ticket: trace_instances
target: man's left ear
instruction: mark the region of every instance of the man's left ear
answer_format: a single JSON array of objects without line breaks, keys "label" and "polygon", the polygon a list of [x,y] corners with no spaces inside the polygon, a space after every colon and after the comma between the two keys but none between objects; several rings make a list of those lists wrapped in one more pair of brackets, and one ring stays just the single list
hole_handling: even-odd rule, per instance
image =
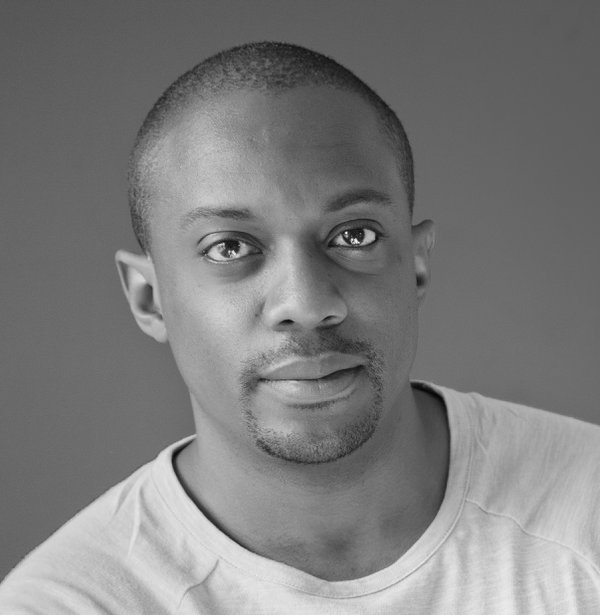
[{"label": "man's left ear", "polygon": [[435,229],[433,221],[429,220],[425,220],[412,227],[413,253],[416,278],[417,296],[420,304],[423,300],[430,282],[430,258],[435,242]]}]

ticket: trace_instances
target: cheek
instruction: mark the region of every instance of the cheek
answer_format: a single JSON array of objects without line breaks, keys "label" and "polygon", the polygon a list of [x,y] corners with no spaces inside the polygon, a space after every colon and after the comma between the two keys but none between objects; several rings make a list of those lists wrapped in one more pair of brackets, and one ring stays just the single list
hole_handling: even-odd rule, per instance
[{"label": "cheek", "polygon": [[183,377],[191,390],[226,385],[230,387],[232,382],[236,380],[241,356],[241,345],[248,333],[245,329],[248,317],[239,301],[232,301],[221,293],[210,292],[205,288],[190,286],[183,288],[179,285],[174,285],[163,299],[163,314],[173,355]]},{"label": "cheek", "polygon": [[397,371],[398,367],[412,362],[416,349],[418,320],[417,309],[416,283],[410,269],[398,267],[395,272],[387,276],[373,280],[372,282],[366,281],[359,294],[354,296],[354,314],[369,338],[383,351],[387,365],[392,371]]},{"label": "cheek", "polygon": [[416,288],[416,280],[412,268],[402,262],[395,262],[384,275],[363,277],[359,285],[354,280],[348,289],[353,298],[353,303],[358,310],[375,325],[389,331],[393,322],[398,327],[405,319],[410,319],[417,306]]}]

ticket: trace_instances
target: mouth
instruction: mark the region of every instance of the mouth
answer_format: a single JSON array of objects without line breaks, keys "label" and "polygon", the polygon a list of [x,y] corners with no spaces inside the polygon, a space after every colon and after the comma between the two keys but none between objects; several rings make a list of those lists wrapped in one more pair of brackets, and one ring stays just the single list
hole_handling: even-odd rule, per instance
[{"label": "mouth", "polygon": [[269,381],[292,380],[325,380],[339,372],[343,372],[366,365],[366,359],[362,356],[333,352],[308,357],[294,356],[286,359],[267,370],[260,375],[260,379]]},{"label": "mouth", "polygon": [[285,402],[299,405],[324,403],[344,399],[351,395],[364,371],[364,365],[360,364],[352,366],[325,372],[317,378],[306,377],[306,374],[290,373],[286,375],[290,377],[282,377],[281,373],[276,374],[276,377],[263,377],[258,382],[271,394]]}]

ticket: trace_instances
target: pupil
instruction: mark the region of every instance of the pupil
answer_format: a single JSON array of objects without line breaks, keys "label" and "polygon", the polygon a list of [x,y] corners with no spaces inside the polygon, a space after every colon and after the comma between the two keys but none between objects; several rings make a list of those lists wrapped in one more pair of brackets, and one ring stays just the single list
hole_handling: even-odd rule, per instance
[{"label": "pupil", "polygon": [[344,240],[348,243],[352,245],[360,245],[364,239],[365,234],[363,229],[351,229],[353,230],[344,231],[343,234]]},{"label": "pupil", "polygon": [[237,255],[239,251],[239,242],[233,240],[223,241],[221,251],[222,256],[227,257],[225,258],[230,258]]}]

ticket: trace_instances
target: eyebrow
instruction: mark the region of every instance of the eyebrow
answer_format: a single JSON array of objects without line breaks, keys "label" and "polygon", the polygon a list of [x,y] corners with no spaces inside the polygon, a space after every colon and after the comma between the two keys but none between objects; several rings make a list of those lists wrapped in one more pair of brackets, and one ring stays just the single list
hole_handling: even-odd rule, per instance
[{"label": "eyebrow", "polygon": [[225,208],[207,207],[199,206],[189,211],[180,218],[179,225],[182,230],[185,230],[195,223],[198,219],[219,218],[235,220],[246,220],[255,218],[248,208]]},{"label": "eyebrow", "polygon": [[325,210],[328,212],[335,212],[355,204],[363,203],[372,203],[387,206],[392,206],[393,200],[389,195],[374,189],[357,189],[332,198],[326,203]]},{"label": "eyebrow", "polygon": [[[388,195],[375,189],[359,189],[350,191],[334,197],[328,200],[324,208],[326,212],[331,213],[336,212],[356,204],[363,203],[372,203],[387,206],[391,206],[394,200]],[[186,230],[197,221],[201,219],[218,218],[234,220],[247,220],[256,219],[256,216],[247,208],[221,207],[211,207],[199,206],[186,213],[180,218],[179,225],[182,230]]]}]

